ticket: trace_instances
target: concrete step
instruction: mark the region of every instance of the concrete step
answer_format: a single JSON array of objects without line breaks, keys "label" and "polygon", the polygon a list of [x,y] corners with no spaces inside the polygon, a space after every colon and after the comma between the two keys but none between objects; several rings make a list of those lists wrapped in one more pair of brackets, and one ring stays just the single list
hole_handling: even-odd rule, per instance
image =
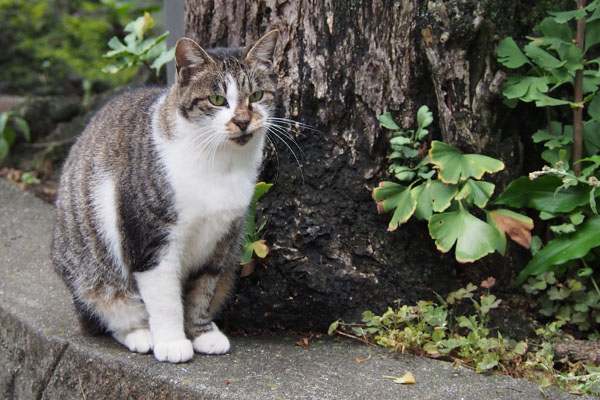
[{"label": "concrete step", "polygon": [[[264,337],[232,337],[232,352],[222,356],[196,355],[191,362],[176,365],[157,362],[153,356],[134,354],[107,337],[89,337],[79,331],[70,297],[66,288],[53,271],[49,256],[49,248],[54,208],[0,179],[0,392],[5,399],[291,399],[542,399],[579,399],[592,397],[574,396],[557,389],[540,390],[536,384],[503,376],[484,376],[464,368],[453,369],[449,363],[424,358],[394,354],[354,342],[337,342],[333,340],[315,340],[305,349],[295,344],[298,338]],[[382,375],[401,376],[411,371],[417,382],[409,386],[397,385]],[[370,357],[367,361],[356,361]]]}]

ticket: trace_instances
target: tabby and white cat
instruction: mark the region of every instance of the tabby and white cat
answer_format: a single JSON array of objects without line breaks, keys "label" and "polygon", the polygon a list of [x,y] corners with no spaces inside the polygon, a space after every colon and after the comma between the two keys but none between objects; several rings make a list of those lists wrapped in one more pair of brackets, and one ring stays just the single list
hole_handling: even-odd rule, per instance
[{"label": "tabby and white cat", "polygon": [[113,99],[96,114],[72,148],[63,169],[57,196],[57,221],[53,237],[52,256],[55,267],[70,289],[83,326],[93,332],[108,332],[131,351],[143,353],[152,350],[159,361],[184,362],[192,358],[194,353],[221,354],[229,351],[230,343],[211,320],[229,294],[237,272],[243,225],[262,159],[264,139],[275,104],[276,78],[272,70],[273,55],[279,31],[270,31],[251,47],[204,50],[192,40],[183,37],[176,45],[177,82],[169,89],[140,89],[127,92]]}]

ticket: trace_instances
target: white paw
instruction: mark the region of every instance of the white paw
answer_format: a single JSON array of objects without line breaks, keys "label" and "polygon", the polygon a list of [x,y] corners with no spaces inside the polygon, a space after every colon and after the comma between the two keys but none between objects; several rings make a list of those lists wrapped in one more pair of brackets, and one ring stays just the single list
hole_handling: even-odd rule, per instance
[{"label": "white paw", "polygon": [[178,340],[167,342],[159,342],[154,344],[154,355],[158,361],[165,362],[177,363],[189,361],[193,356],[194,352],[191,341],[187,339]]},{"label": "white paw", "polygon": [[140,353],[148,353],[153,347],[153,343],[151,334],[149,329],[145,328],[141,328],[139,329],[135,329],[125,333],[113,334],[113,337],[119,342],[127,347],[130,351]]},{"label": "white paw", "polygon": [[227,353],[230,349],[230,343],[227,337],[222,333],[221,333],[213,322],[213,330],[202,334],[193,340],[193,347],[196,352],[206,354],[223,354]]}]

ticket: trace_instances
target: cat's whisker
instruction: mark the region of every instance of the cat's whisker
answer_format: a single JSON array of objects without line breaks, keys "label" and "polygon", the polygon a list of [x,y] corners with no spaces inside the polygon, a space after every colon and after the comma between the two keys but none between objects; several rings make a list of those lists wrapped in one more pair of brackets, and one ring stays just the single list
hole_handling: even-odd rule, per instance
[{"label": "cat's whisker", "polygon": [[283,127],[276,124],[270,124],[270,128],[274,129],[275,130],[280,134],[292,142],[295,146],[300,152],[302,156],[302,159],[306,159],[305,153],[303,151],[290,132],[289,133],[286,127]]},{"label": "cat's whisker", "polygon": [[277,146],[276,146],[274,141],[272,139],[268,133],[265,136],[271,145],[273,147],[276,159],[276,164],[277,166],[276,171],[276,175],[273,183],[276,183],[278,179],[279,175],[280,164]]},{"label": "cat's whisker", "polygon": [[300,173],[303,185],[305,181],[304,178],[302,167],[299,159],[294,151],[290,145],[273,129],[272,130],[272,126],[267,127],[268,131],[268,132],[276,136],[286,146],[293,156],[299,168]]},{"label": "cat's whisker", "polygon": [[311,131],[321,133],[319,130],[307,124],[297,121],[291,120],[291,119],[275,117],[269,117],[268,120],[270,122],[283,123],[291,127],[294,127]]}]

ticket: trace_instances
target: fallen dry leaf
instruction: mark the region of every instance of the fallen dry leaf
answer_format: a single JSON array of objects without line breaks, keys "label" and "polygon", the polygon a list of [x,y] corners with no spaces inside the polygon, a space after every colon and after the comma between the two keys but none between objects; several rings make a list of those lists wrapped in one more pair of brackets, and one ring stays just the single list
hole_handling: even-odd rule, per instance
[{"label": "fallen dry leaf", "polygon": [[304,349],[308,349],[309,343],[309,338],[304,337],[306,338],[301,338],[301,340],[295,343],[296,345],[300,346]]},{"label": "fallen dry leaf", "polygon": [[402,384],[406,385],[410,384],[414,384],[417,382],[416,381],[412,373],[410,371],[401,377],[397,377],[393,376],[383,375],[383,378],[388,379],[392,379],[394,383],[398,384]]}]

